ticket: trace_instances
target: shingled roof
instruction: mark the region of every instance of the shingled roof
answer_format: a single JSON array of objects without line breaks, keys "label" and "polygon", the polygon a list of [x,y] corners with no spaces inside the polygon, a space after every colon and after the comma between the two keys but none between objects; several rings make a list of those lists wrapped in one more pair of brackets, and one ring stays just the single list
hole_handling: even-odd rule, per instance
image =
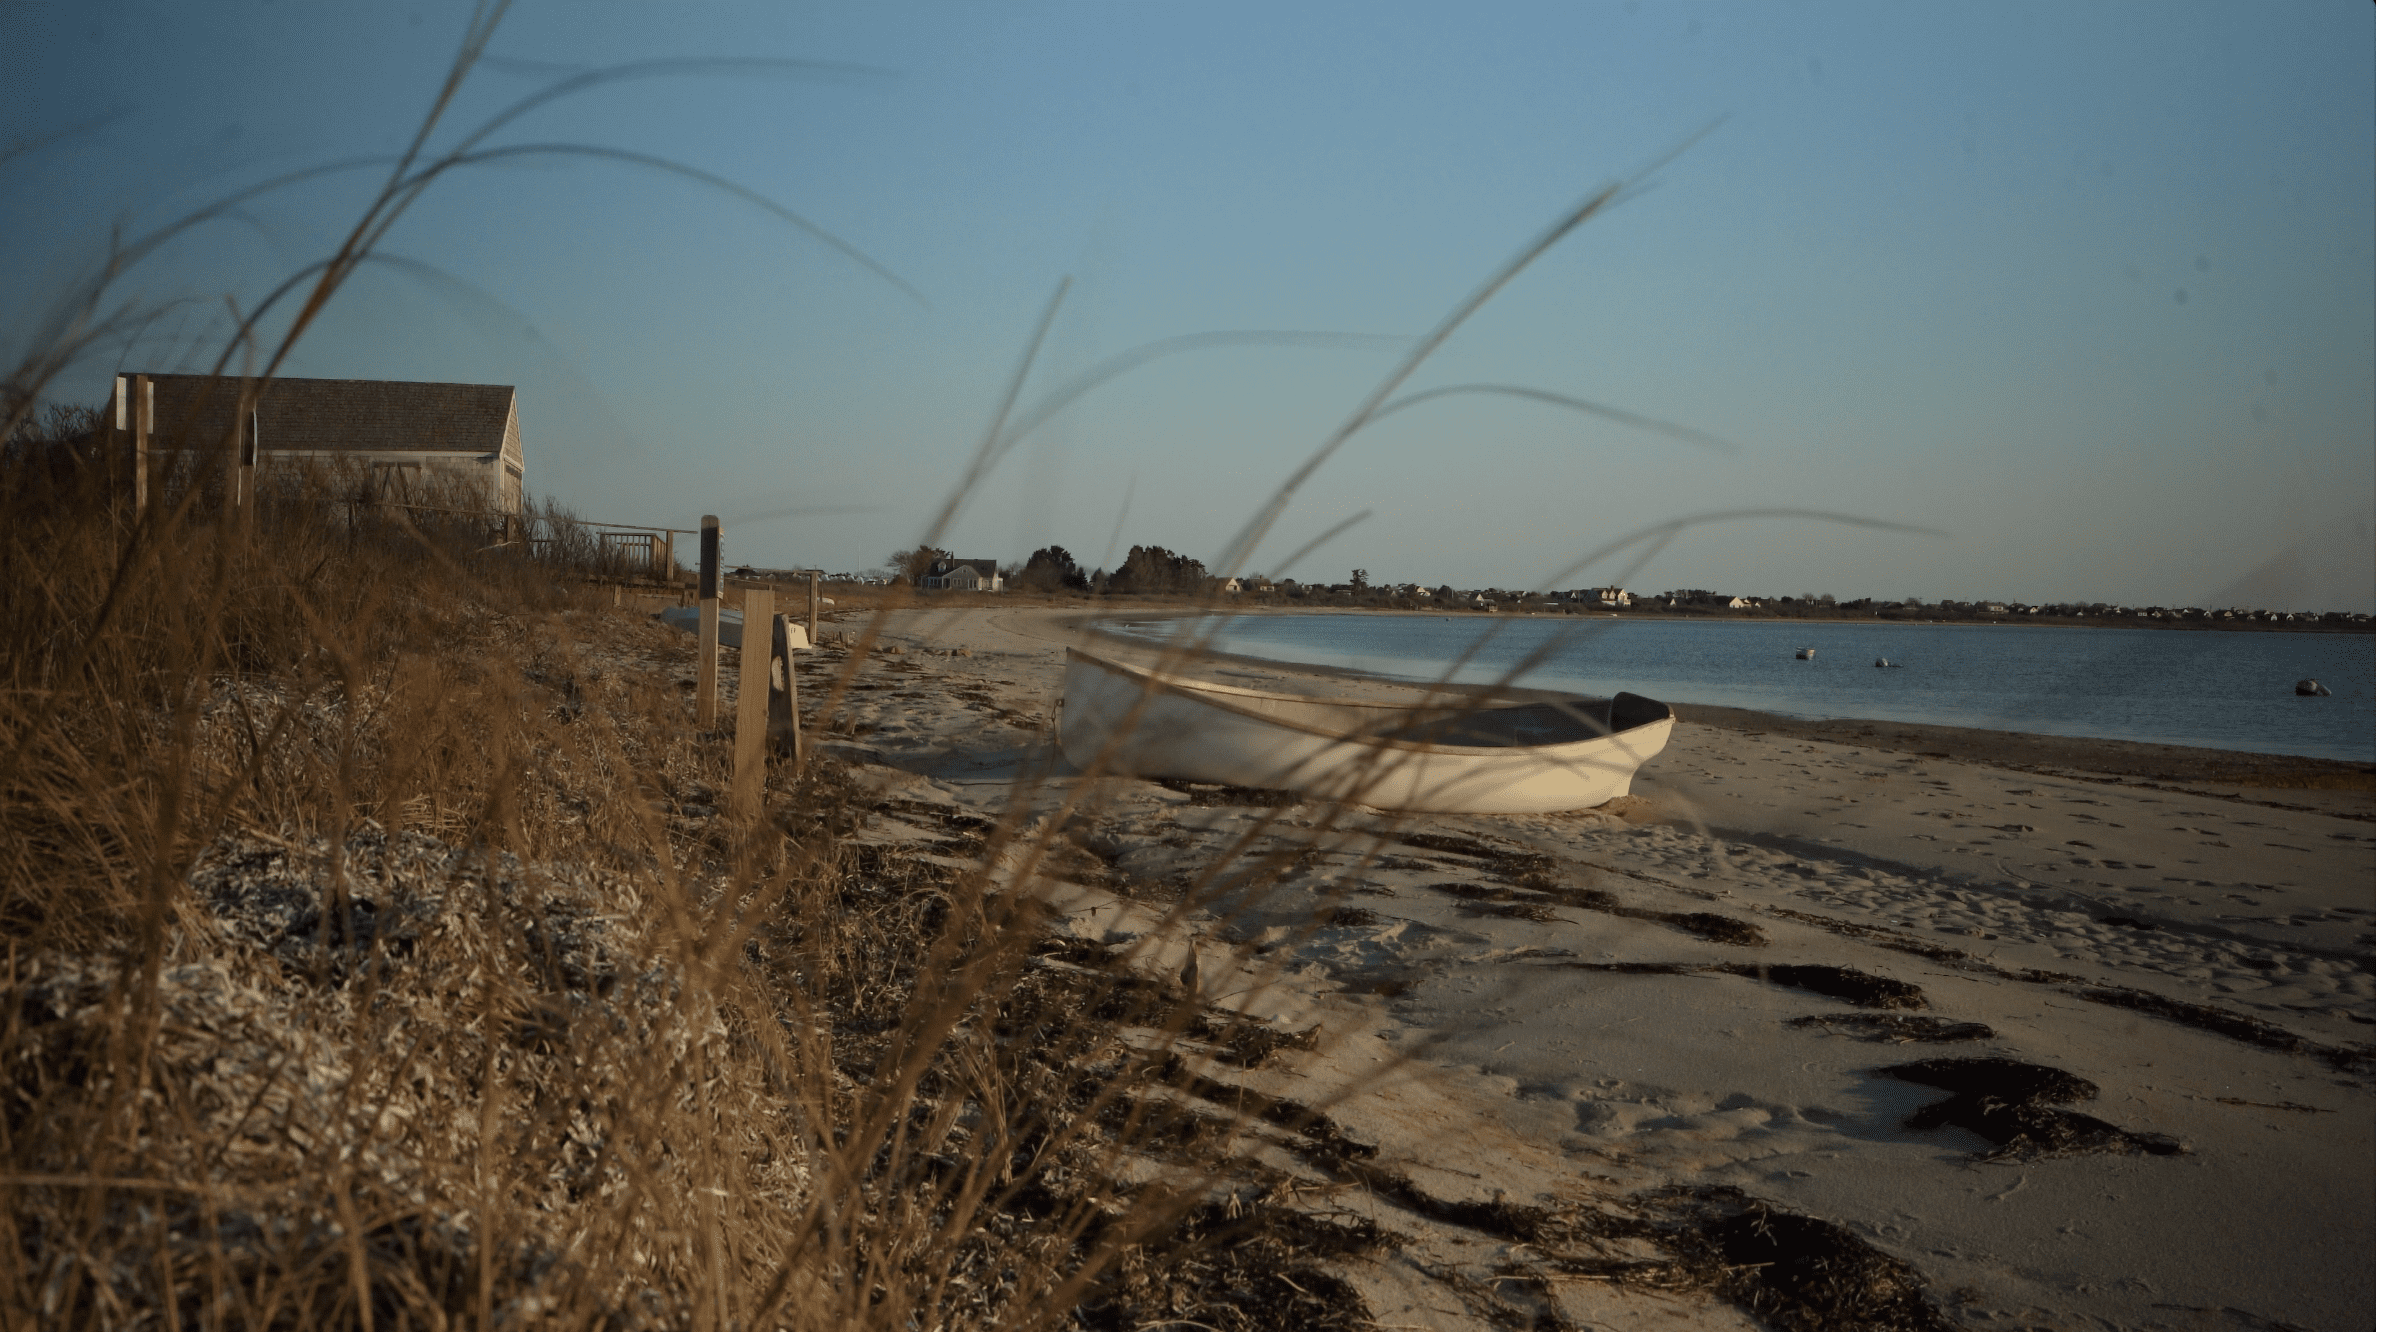
[{"label": "shingled roof", "polygon": [[[270,451],[449,452],[484,455],[504,452],[516,398],[514,386],[369,380],[278,378],[267,384],[258,405],[260,447]],[[158,446],[209,448],[229,438],[239,393],[238,381],[172,374],[153,375]]]},{"label": "shingled roof", "polygon": [[974,569],[982,577],[989,580],[998,575],[998,561],[993,559],[954,559],[936,560],[929,570],[931,576],[944,577],[952,575],[965,567]]}]

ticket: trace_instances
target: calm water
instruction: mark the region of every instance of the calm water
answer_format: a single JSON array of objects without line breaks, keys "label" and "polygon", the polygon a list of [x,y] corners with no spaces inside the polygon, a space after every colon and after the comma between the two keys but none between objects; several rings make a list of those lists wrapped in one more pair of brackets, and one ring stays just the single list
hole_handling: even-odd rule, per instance
[{"label": "calm water", "polygon": [[[2375,758],[2375,641],[2373,636],[1877,623],[1728,623],[1473,616],[1276,615],[1226,617],[1216,644],[1221,650],[1274,660],[1359,669],[1396,678],[1436,680],[1471,649],[1461,680],[1498,680],[1537,651],[1546,656],[1520,678],[1526,685],[1604,694],[1623,688],[1671,702],[1736,706],[1812,718],[1838,717],[1906,721],[2369,761]],[[1180,620],[1124,620],[1112,629],[1155,640],[1181,629]],[[2293,684],[2314,677],[2334,692],[2330,698],[2296,698]],[[1814,661],[1793,659],[1802,646],[1819,649]],[[1880,656],[1899,664],[1897,670],[1873,667]]]}]

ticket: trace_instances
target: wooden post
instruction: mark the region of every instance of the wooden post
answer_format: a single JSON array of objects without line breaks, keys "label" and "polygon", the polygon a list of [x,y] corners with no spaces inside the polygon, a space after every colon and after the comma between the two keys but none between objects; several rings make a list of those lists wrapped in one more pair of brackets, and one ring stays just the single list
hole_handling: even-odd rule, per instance
[{"label": "wooden post", "polygon": [[803,759],[799,721],[797,686],[791,647],[791,623],[786,615],[772,615],[771,620],[769,698],[769,731],[771,752],[791,759],[799,773]]},{"label": "wooden post", "polygon": [[233,483],[232,505],[240,511],[243,522],[256,504],[255,479],[261,448],[259,413],[253,408],[246,415],[239,443]]},{"label": "wooden post", "polygon": [[656,577],[672,585],[676,584],[676,570],[674,548],[674,534],[667,531],[661,535],[661,566],[648,570]]},{"label": "wooden post", "polygon": [[119,374],[114,377],[111,409],[102,415],[102,456],[110,486],[111,506],[123,493],[122,478],[128,446],[130,422],[131,380],[129,375]]},{"label": "wooden post", "polygon": [[769,717],[772,642],[763,633],[773,620],[773,591],[768,588],[747,588],[743,595],[743,628],[740,645],[739,690],[734,746],[733,809],[742,817],[753,818],[761,812]]},{"label": "wooden post", "polygon": [[149,499],[151,439],[155,424],[153,381],[148,375],[134,375],[133,380],[133,424],[132,443],[134,510],[136,520],[145,515]]},{"label": "wooden post", "polygon": [[815,569],[808,572],[808,597],[807,640],[809,645],[815,649],[819,646],[820,590],[820,572]]},{"label": "wooden post", "polygon": [[719,520],[712,514],[702,518],[700,538],[698,664],[696,714],[696,725],[708,731],[716,724],[718,695],[719,603]]}]

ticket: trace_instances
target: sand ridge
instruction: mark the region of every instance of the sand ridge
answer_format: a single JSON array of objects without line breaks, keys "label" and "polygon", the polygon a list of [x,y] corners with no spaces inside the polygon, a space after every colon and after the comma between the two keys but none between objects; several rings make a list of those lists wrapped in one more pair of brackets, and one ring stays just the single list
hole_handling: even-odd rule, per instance
[{"label": "sand ridge", "polygon": [[[1751,729],[1738,725],[1683,723],[1626,802],[1605,812],[1417,819],[1259,803],[1227,790],[1119,779],[1065,845],[1099,874],[1046,885],[1072,931],[1270,1024],[1325,1033],[1314,1052],[1235,1073],[1236,1084],[1316,1107],[1378,1164],[1327,1170],[1292,1151],[1279,1165],[1410,1242],[1344,1269],[1383,1325],[1480,1327],[1535,1309],[1582,1325],[1748,1327],[1742,1309],[1579,1273],[1598,1270],[1580,1229],[1496,1233],[1509,1204],[1579,1216],[1680,1190],[1735,1190],[1838,1226],[1917,1271],[1954,1326],[2367,1327],[2373,1304],[2373,791],[2296,791],[2045,771]],[[987,813],[1055,806],[1060,766],[1049,740],[1063,648],[1082,631],[1052,612],[999,609],[895,614],[836,717],[813,717],[814,734],[911,807]],[[1947,1090],[1880,1071],[1938,1057],[2040,1069],[2092,1094],[2029,1111],[2104,1125],[2071,1155],[2007,1151],[1990,1119],[1935,1111]],[[1242,662],[1216,665],[1233,682],[1312,693],[1382,688]],[[850,664],[831,646],[803,669],[806,690]],[[1236,864],[1279,872],[1261,891],[1229,892]],[[887,835],[938,837],[933,817]]]}]

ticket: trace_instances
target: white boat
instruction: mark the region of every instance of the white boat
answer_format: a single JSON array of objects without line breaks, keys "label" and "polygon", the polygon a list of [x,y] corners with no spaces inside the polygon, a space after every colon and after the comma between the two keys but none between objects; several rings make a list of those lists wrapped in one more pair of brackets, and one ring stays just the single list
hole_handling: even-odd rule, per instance
[{"label": "white boat", "polygon": [[1463,687],[1418,688],[1409,701],[1331,700],[1278,694],[1176,676],[1070,649],[1058,730],[1061,750],[1080,769],[1293,791],[1308,799],[1435,813],[1538,813],[1586,808],[1628,794],[1633,773],[1666,746],[1675,721],[1667,704],[1621,692],[1612,699],[1548,698],[1529,700]]}]

